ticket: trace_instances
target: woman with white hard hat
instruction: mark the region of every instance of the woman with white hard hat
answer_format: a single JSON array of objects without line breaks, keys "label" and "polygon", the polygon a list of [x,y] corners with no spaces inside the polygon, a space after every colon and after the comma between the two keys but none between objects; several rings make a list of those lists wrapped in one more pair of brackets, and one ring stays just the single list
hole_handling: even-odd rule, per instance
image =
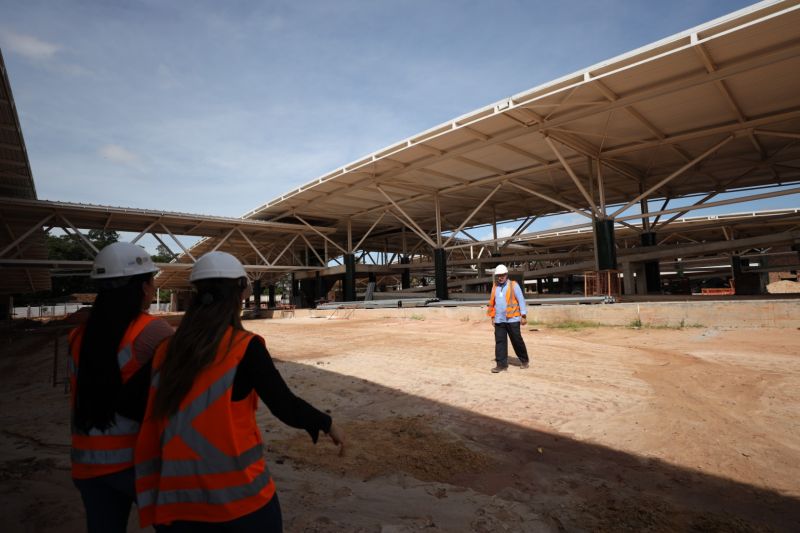
[{"label": "woman with white hard hat", "polygon": [[157,531],[282,531],[282,519],[274,482],[265,461],[262,438],[255,417],[259,397],[277,418],[289,426],[305,429],[316,444],[320,429],[328,434],[339,449],[340,456],[344,451],[344,437],[329,416],[294,395],[283,380],[267,351],[263,338],[244,329],[240,318],[242,300],[249,295],[249,285],[243,266],[234,256],[223,252],[210,252],[196,261],[190,276],[196,294],[174,336],[160,347],[154,359],[152,383],[147,411],[136,450],[136,483],[141,527],[153,525]]},{"label": "woman with white hard hat", "polygon": [[144,249],[131,243],[116,242],[105,247],[96,256],[91,273],[98,292],[86,322],[72,331],[69,336],[70,356],[72,443],[71,455],[73,480],[81,494],[87,517],[88,532],[126,532],[131,503],[135,503],[134,446],[145,411],[150,377],[150,363],[157,344],[174,332],[168,323],[147,313],[155,291],[153,276],[158,270]]}]

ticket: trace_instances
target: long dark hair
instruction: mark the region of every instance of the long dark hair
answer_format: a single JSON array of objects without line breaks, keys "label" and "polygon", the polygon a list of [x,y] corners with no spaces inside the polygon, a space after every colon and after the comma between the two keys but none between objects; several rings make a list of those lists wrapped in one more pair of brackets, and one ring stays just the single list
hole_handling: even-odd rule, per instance
[{"label": "long dark hair", "polygon": [[75,406],[73,416],[73,423],[78,430],[87,434],[92,427],[106,431],[114,422],[114,417],[117,409],[122,382],[117,356],[119,345],[127,329],[142,311],[143,301],[143,285],[153,277],[152,272],[131,277],[127,284],[118,287],[108,288],[101,285],[86,324],[80,348]]},{"label": "long dark hair", "polygon": [[[179,326],[170,341],[160,372],[159,384],[153,403],[153,416],[160,418],[171,416],[177,412],[183,399],[191,388],[197,375],[205,368],[212,363],[228,327],[233,327],[234,331],[243,331],[240,315],[243,286],[243,279],[214,278],[195,281],[195,285],[197,290]],[[230,340],[231,345],[235,339],[233,335]]]}]

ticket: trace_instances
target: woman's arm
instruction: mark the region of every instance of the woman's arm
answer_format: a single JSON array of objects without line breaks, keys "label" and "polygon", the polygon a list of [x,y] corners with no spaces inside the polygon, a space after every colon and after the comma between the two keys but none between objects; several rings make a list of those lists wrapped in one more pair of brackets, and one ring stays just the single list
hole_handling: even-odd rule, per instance
[{"label": "woman's arm", "polygon": [[273,414],[282,422],[292,427],[306,430],[314,442],[317,443],[319,431],[331,434],[332,420],[330,416],[318,410],[302,399],[293,394],[278,371],[268,351],[260,338],[254,337],[250,342],[246,352],[236,371],[233,388],[233,401],[243,400],[254,389]]}]

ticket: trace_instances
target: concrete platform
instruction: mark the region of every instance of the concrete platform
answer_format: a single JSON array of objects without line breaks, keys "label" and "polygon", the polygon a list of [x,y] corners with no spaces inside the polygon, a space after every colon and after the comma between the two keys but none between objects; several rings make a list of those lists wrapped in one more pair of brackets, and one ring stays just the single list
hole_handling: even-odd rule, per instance
[{"label": "concrete platform", "polygon": [[[547,324],[568,321],[594,322],[602,325],[615,326],[627,326],[639,322],[645,327],[684,327],[753,328],[767,327],[786,328],[800,328],[800,299],[774,299],[718,300],[695,300],[644,302],[632,302],[601,305],[565,305],[529,306],[528,321]],[[434,317],[449,317],[455,320],[467,320],[474,321],[485,320],[485,307],[466,307],[457,307],[398,309],[355,309],[350,318],[413,317],[417,318]],[[331,315],[333,311],[298,309],[295,316],[325,318]]]}]

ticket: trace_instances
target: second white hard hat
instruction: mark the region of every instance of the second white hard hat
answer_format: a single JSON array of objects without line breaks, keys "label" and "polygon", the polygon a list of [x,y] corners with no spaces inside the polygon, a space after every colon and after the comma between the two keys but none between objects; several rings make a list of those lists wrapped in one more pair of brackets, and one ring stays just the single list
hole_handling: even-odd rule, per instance
[{"label": "second white hard hat", "polygon": [[507,274],[508,274],[508,270],[506,266],[502,264],[500,264],[495,267],[494,271],[494,275]]},{"label": "second white hard hat", "polygon": [[205,254],[197,260],[192,269],[189,280],[192,282],[204,279],[220,278],[237,279],[242,277],[246,278],[247,275],[240,261],[235,257],[227,252],[216,251]]},{"label": "second white hard hat", "polygon": [[158,272],[158,268],[154,265],[151,258],[143,248],[132,243],[124,242],[114,242],[102,249],[95,258],[90,277],[93,279],[98,280],[127,277],[143,274]]}]

